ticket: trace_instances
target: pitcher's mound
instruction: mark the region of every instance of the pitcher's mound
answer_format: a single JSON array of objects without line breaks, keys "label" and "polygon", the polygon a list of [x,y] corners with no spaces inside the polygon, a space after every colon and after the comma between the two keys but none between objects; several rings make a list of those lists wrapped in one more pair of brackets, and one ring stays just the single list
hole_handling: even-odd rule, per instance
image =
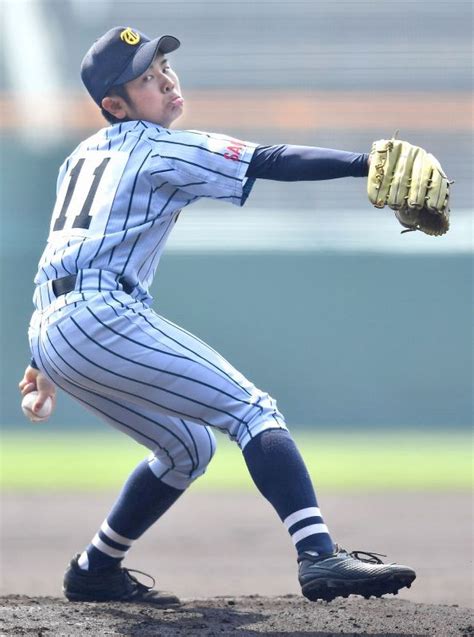
[{"label": "pitcher's mound", "polygon": [[299,596],[263,597],[256,595],[241,597],[220,597],[183,600],[180,606],[162,608],[146,605],[119,603],[71,603],[59,598],[10,595],[0,598],[0,637],[15,635],[33,635],[37,637],[92,636],[116,635],[130,637],[181,637],[235,635],[244,637],[257,635],[327,637],[359,635],[374,637],[442,637],[446,636],[471,637],[474,632],[471,610],[463,607],[422,604],[391,598],[365,600],[357,597],[334,601],[329,604],[324,602],[312,603]]}]

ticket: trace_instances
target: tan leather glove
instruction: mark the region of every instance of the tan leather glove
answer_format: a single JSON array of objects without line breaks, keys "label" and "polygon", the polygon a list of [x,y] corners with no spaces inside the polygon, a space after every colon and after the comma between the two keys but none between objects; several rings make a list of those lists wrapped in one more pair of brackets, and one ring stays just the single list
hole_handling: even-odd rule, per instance
[{"label": "tan leather glove", "polygon": [[405,141],[394,139],[380,140],[374,142],[371,150],[367,189],[369,199],[374,206],[382,208],[386,205],[393,209],[398,220],[408,230],[419,230],[429,235],[438,236],[445,234],[449,228],[449,192],[450,182],[435,157],[424,150]]}]

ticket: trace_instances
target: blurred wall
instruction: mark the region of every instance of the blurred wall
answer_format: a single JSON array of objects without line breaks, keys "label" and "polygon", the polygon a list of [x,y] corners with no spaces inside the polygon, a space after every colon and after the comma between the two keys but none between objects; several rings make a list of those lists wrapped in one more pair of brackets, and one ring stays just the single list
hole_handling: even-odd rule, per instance
[{"label": "blurred wall", "polygon": [[[153,288],[156,310],[204,338],[257,384],[274,395],[291,424],[325,427],[469,426],[472,421],[472,143],[470,2],[409,2],[180,2],[139,3],[41,2],[18,2],[49,26],[50,34],[34,29],[33,52],[49,46],[55,61],[55,85],[37,101],[15,79],[11,51],[3,50],[1,73],[1,215],[0,279],[2,288],[2,425],[19,427],[23,422],[16,387],[29,356],[26,338],[36,264],[46,241],[58,166],[78,141],[103,124],[85,97],[76,72],[84,52],[95,37],[116,23],[138,27],[151,34],[172,33],[183,39],[183,48],[174,55],[189,105],[182,127],[210,128],[214,120],[220,131],[262,143],[297,143],[366,151],[374,139],[388,136],[402,124],[401,136],[426,147],[440,158],[449,175],[455,178],[452,231],[442,238],[398,234],[400,229],[387,212],[374,217],[366,200],[364,180],[351,179],[299,184],[258,183],[240,216],[248,231],[248,245],[228,242],[218,218],[195,230],[195,218],[208,219],[213,202],[200,202],[182,215],[176,233],[190,231],[192,241],[170,243]],[[314,239],[310,247],[298,236],[291,248],[275,240],[275,219],[282,217],[288,229],[303,219]],[[52,422],[59,426],[84,425],[98,421],[64,397]],[[207,235],[212,235],[218,250],[203,244]],[[47,110],[54,94],[56,111]]]}]

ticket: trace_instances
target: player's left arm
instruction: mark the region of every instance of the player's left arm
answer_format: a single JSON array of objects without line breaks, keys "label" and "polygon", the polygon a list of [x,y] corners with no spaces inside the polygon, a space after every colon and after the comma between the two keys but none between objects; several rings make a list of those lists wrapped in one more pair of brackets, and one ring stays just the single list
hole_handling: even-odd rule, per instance
[{"label": "player's left arm", "polygon": [[431,236],[442,236],[449,228],[449,202],[451,182],[447,177],[436,158],[423,149],[394,138],[390,140],[381,140],[374,142],[370,155],[366,153],[353,153],[325,148],[298,146],[258,146],[254,152],[246,173],[247,177],[287,181],[324,180],[350,176],[357,177],[368,177],[367,184],[369,199],[377,208],[389,207],[393,209],[398,220],[405,228],[403,232],[419,230]]},{"label": "player's left arm", "polygon": [[53,382],[38,369],[29,364],[25,371],[23,377],[19,383],[19,389],[22,397],[33,391],[38,391],[39,394],[37,399],[33,408],[33,412],[39,412],[48,398],[51,398],[54,410],[56,402],[56,387]]},{"label": "player's left arm", "polygon": [[254,152],[246,173],[246,177],[284,181],[302,181],[325,180],[352,176],[357,177],[364,177],[368,175],[369,165],[369,155],[365,153],[358,153],[318,147],[287,145],[275,145],[271,146],[258,146]]}]

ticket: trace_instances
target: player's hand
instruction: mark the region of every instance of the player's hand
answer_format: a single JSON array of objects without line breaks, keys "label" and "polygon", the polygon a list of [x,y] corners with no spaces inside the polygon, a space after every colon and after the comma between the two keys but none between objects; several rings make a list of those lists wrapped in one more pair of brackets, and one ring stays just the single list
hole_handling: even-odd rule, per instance
[{"label": "player's hand", "polygon": [[51,398],[54,410],[56,402],[56,388],[53,382],[38,370],[30,366],[28,366],[25,371],[22,379],[19,383],[19,389],[22,397],[33,391],[38,391],[39,395],[33,408],[33,412],[38,412],[43,406],[48,397]]}]

